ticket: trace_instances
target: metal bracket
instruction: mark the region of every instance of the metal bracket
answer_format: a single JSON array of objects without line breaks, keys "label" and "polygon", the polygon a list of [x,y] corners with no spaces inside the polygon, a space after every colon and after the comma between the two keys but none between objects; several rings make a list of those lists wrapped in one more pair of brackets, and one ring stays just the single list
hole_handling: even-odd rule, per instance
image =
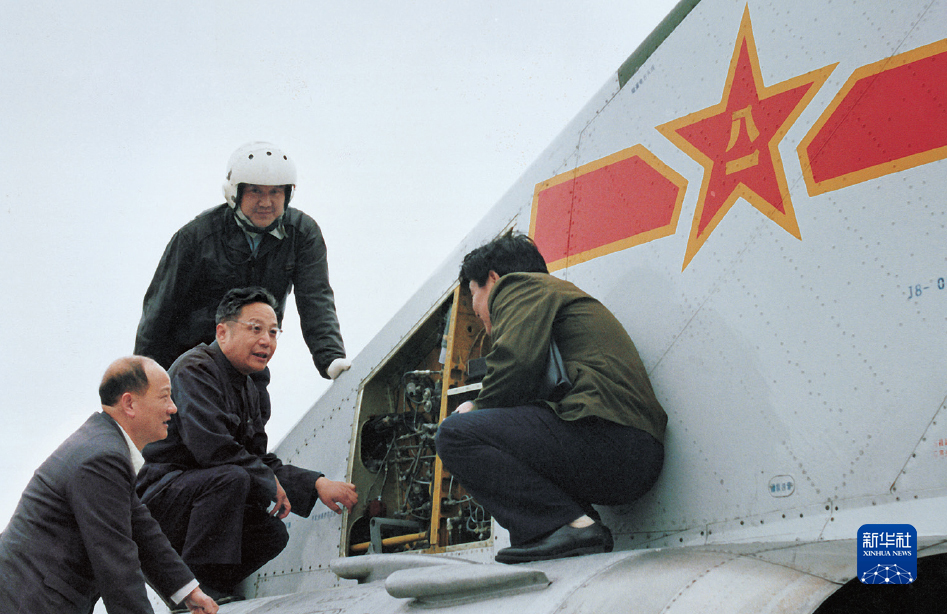
[{"label": "metal bracket", "polygon": [[420,526],[417,522],[404,520],[399,520],[380,517],[371,518],[370,525],[370,543],[367,554],[379,554],[383,552],[382,535],[382,529],[389,527],[398,527],[411,529],[415,532],[420,531]]}]

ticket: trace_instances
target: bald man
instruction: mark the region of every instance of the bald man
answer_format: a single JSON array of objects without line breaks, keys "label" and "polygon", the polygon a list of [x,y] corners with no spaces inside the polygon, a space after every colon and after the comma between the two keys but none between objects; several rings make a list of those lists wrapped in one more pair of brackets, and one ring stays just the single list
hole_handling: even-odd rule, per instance
[{"label": "bald man", "polygon": [[146,577],[165,600],[184,604],[189,611],[215,614],[218,606],[203,591],[135,493],[135,476],[143,461],[140,451],[146,444],[166,437],[168,421],[177,410],[171,398],[171,384],[167,374],[153,359],[130,357],[117,360],[107,369],[99,389],[103,412],[95,413],[40,466],[28,484],[10,522],[0,537],[0,612],[6,614],[91,613],[100,595],[109,614],[153,613],[145,588]]}]

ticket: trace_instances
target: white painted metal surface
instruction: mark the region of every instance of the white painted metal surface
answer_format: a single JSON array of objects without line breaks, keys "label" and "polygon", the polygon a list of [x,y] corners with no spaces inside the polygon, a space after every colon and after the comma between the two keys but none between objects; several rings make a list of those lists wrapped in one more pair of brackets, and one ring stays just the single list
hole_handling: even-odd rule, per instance
[{"label": "white painted metal surface", "polygon": [[[855,0],[702,0],[625,84],[617,73],[352,364],[282,443],[278,452],[287,461],[341,475],[351,470],[361,387],[451,292],[462,255],[511,226],[528,232],[536,185],[639,144],[687,181],[678,221],[669,235],[570,265],[556,272],[598,298],[619,317],[635,341],[669,417],[665,469],[656,487],[634,506],[602,510],[622,552],[540,565],[552,582],[547,588],[493,599],[489,612],[612,612],[633,604],[641,612],[809,612],[855,573],[852,541],[861,523],[912,523],[928,547],[947,537],[947,431],[944,327],[947,322],[947,161],[947,149],[928,152],[923,162],[819,193],[808,188],[799,147],[859,69],[934,45],[947,53],[947,2],[940,0],[871,1]],[[742,22],[749,17],[762,86],[771,87],[824,68],[828,77],[776,142],[799,238],[744,198],[738,198],[693,252],[692,225],[706,195],[700,190],[707,169],[657,128],[722,103]],[[309,519],[291,519],[289,548],[247,586],[262,598],[222,612],[396,612],[415,607],[386,593],[380,584],[341,587],[328,562],[343,554],[342,518],[319,512]],[[480,563],[491,562],[494,546],[449,553]],[[458,603],[450,611],[484,612],[484,603]],[[911,112],[910,99],[894,110]]]}]

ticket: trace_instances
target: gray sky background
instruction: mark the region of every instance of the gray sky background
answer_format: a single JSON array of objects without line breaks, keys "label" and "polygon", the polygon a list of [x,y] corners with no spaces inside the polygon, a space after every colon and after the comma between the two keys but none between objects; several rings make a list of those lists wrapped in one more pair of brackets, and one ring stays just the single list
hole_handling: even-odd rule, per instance
[{"label": "gray sky background", "polygon": [[[33,470],[98,407],[97,386],[108,363],[132,350],[143,295],[172,233],[202,210],[223,202],[221,186],[230,153],[247,140],[270,140],[294,158],[299,175],[294,205],[313,216],[322,227],[329,250],[330,276],[349,357],[355,356],[441,262],[452,248],[498,199],[674,6],[675,0],[458,2],[184,1],[142,3],[87,1],[5,1],[0,30],[0,227],[0,275],[6,296],[0,308],[5,354],[0,380],[3,444],[0,454],[0,528],[5,526]],[[273,362],[271,444],[278,443],[329,385],[315,372],[292,306]]]}]

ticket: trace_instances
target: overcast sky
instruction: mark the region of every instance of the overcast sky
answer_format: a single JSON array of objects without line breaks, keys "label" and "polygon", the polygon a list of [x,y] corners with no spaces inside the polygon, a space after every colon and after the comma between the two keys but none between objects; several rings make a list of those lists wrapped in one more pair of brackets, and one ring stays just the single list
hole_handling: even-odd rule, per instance
[{"label": "overcast sky", "polygon": [[[299,178],[293,205],[312,215],[324,230],[342,332],[350,358],[363,347],[612,74],[676,3],[672,0],[447,2],[195,1],[152,2],[84,1],[6,1],[0,28],[0,211],[3,301],[0,310],[5,354],[0,379],[3,444],[0,454],[0,527],[5,526],[33,470],[98,407],[97,386],[108,363],[132,350],[143,297],[161,253],[174,231],[205,209],[221,203],[226,161],[234,149],[249,140],[271,140],[296,160]],[[274,416],[268,429],[274,446],[328,386],[313,367],[291,306],[271,369]]]}]

